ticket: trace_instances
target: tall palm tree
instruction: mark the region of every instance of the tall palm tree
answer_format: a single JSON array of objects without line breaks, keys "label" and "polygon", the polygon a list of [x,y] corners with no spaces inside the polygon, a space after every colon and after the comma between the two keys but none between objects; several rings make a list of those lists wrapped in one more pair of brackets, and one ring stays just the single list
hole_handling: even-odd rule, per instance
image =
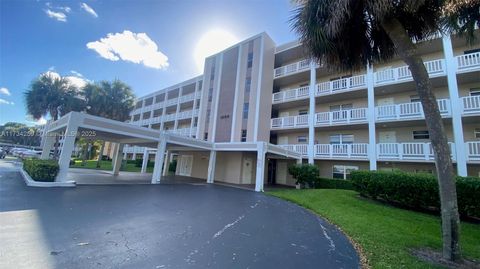
[{"label": "tall palm tree", "polygon": [[[114,80],[113,82],[103,81],[97,84],[88,83],[83,89],[83,93],[87,106],[86,112],[92,115],[100,116],[106,118],[121,121],[127,121],[134,106],[134,101],[135,97],[131,88],[126,84],[119,80]],[[105,146],[105,142],[103,140],[97,162],[97,167],[100,167],[100,163]]]},{"label": "tall palm tree", "polygon": [[427,38],[440,31],[448,34],[454,31],[468,34],[468,40],[472,40],[475,24],[480,27],[479,0],[364,0],[295,0],[296,6],[292,20],[293,28],[300,34],[302,42],[313,59],[335,70],[358,70],[372,64],[390,59],[396,54],[409,66],[423,109],[435,157],[436,170],[439,184],[441,207],[443,247],[443,258],[450,260],[460,260],[459,231],[460,227],[453,167],[444,127],[438,106],[426,68],[414,40],[421,40]]},{"label": "tall palm tree", "polygon": [[[29,89],[24,93],[25,97],[27,112],[32,115],[33,118],[37,120],[48,115],[55,121],[60,117],[71,111],[82,111],[84,106],[84,102],[79,96],[79,91],[77,87],[70,82],[67,78],[61,77],[50,72],[47,72],[32,81]],[[55,133],[54,157],[57,159],[59,142],[59,136]]]}]

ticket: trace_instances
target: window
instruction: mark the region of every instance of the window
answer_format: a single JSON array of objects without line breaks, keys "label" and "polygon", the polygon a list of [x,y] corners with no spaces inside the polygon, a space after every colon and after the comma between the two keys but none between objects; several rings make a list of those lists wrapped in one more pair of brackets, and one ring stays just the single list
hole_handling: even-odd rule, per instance
[{"label": "window", "polygon": [[352,144],[354,140],[354,135],[348,134],[336,134],[334,135],[330,135],[330,144]]},{"label": "window", "polygon": [[421,130],[417,131],[413,131],[413,133],[412,131],[413,137],[414,140],[423,139],[429,139],[429,134],[428,130]]},{"label": "window", "polygon": [[300,143],[307,143],[307,137],[305,136],[298,136],[297,138],[297,142]]},{"label": "window", "polygon": [[153,104],[153,97],[151,97],[145,100],[145,106],[148,106]]},{"label": "window", "polygon": [[242,129],[241,132],[241,142],[246,142],[247,136],[247,131],[246,129]]},{"label": "window", "polygon": [[205,132],[204,135],[204,140],[208,140],[208,132]]},{"label": "window", "polygon": [[478,139],[480,139],[480,128],[474,128],[474,137]]},{"label": "window", "polygon": [[414,171],[415,173],[428,174],[433,174],[433,170],[431,169],[415,169]]},{"label": "window", "polygon": [[135,108],[136,109],[141,108],[142,107],[143,101],[137,101]]},{"label": "window", "polygon": [[243,119],[247,119],[248,117],[249,107],[249,103],[244,103],[243,108]]},{"label": "window", "polygon": [[470,91],[470,96],[480,96],[480,88],[471,88]]},{"label": "window", "polygon": [[140,114],[137,114],[133,116],[133,121],[137,121],[140,120]]},{"label": "window", "polygon": [[150,114],[152,113],[149,112],[145,112],[144,114],[143,112],[143,117],[141,118],[145,119],[149,119],[150,118]]},{"label": "window", "polygon": [[212,101],[213,91],[213,87],[210,87],[208,91],[208,101],[211,102]]},{"label": "window", "polygon": [[226,114],[227,115],[222,115],[221,114],[220,119],[226,119],[230,118],[230,115]]},{"label": "window", "polygon": [[251,77],[247,77],[245,83],[245,92],[250,92],[251,84]]},{"label": "window", "polygon": [[306,109],[301,109],[303,110],[299,110],[299,115],[308,115],[308,110]]},{"label": "window", "polygon": [[247,62],[247,68],[251,68],[253,64],[253,52],[249,52]]},{"label": "window", "polygon": [[350,104],[346,104],[336,105],[330,106],[330,110],[331,112],[335,111],[348,110],[353,108],[353,106],[350,102]]},{"label": "window", "polygon": [[416,102],[420,102],[420,99],[418,95],[411,95],[410,98],[410,102],[412,103]]},{"label": "window", "polygon": [[354,171],[359,169],[358,166],[354,166],[338,165],[333,165],[332,172],[332,178],[339,179],[349,179],[351,171]]},{"label": "window", "polygon": [[464,54],[469,54],[473,53],[480,52],[480,49],[471,49],[473,50],[468,50],[464,51]]},{"label": "window", "polygon": [[162,109],[158,109],[153,111],[154,115],[152,116],[157,117],[162,115]]}]

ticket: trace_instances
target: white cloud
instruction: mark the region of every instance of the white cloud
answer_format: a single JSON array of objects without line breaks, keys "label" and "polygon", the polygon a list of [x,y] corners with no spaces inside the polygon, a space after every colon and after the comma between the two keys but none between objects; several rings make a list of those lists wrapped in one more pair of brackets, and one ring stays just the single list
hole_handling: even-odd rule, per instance
[{"label": "white cloud", "polygon": [[82,74],[74,70],[71,70],[70,73],[78,77],[84,77]]},{"label": "white cloud", "polygon": [[94,50],[102,57],[112,61],[124,60],[139,64],[140,63],[148,67],[159,69],[166,69],[169,65],[167,56],[157,49],[158,47],[156,43],[150,39],[146,33],[135,33],[126,30],[122,33],[109,33],[106,38],[102,38],[98,41],[90,42],[86,44],[87,48]]},{"label": "white cloud", "polygon": [[0,97],[0,105],[4,104],[9,105],[14,105],[14,102],[6,101],[8,100],[2,99]]},{"label": "white cloud", "polygon": [[66,22],[67,21],[67,17],[65,13],[61,12],[57,12],[53,11],[50,9],[46,9],[45,12],[48,16],[49,17],[57,20],[58,21]]},{"label": "white cloud", "polygon": [[[67,79],[71,85],[73,85],[77,87],[77,88],[81,88],[86,85],[90,81],[82,77],[76,76],[64,76],[63,78]],[[62,76],[58,73],[53,71],[48,71],[40,75],[43,76],[47,76],[51,77],[55,79],[60,79],[61,77]]]},{"label": "white cloud", "polygon": [[9,96],[11,95],[10,91],[6,88],[5,87],[1,87],[0,90],[0,94],[3,94]]},{"label": "white cloud", "polygon": [[81,3],[81,5],[80,5],[82,9],[86,11],[88,13],[97,18],[98,16],[98,15],[93,8],[88,5],[85,3]]}]

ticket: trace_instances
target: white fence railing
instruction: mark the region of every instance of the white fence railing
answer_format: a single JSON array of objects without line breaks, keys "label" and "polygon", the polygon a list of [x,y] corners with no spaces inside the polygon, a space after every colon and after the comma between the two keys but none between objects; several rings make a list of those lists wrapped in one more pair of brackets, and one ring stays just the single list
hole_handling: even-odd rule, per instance
[{"label": "white fence railing", "polygon": [[279,103],[289,101],[297,100],[301,99],[308,98],[309,94],[309,86],[304,86],[304,87],[278,92],[273,94],[273,103]]},{"label": "white fence railing", "polygon": [[457,62],[457,66],[458,70],[470,69],[471,68],[480,66],[480,52],[475,52],[477,53],[472,53],[456,56]]},{"label": "white fence railing", "polygon": [[360,122],[367,122],[367,108],[358,108],[356,109],[344,110],[328,112],[324,112],[316,113],[315,118],[315,125],[320,126],[325,126],[339,124],[344,124]]},{"label": "white fence railing", "polygon": [[[387,159],[410,160],[433,160],[434,158],[433,150],[430,143],[414,143],[411,142],[407,143],[381,143],[377,144],[377,159]],[[452,155],[452,159],[455,159],[455,152],[454,143],[449,143]]]},{"label": "white fence railing", "polygon": [[308,144],[288,144],[284,145],[277,145],[285,149],[299,153],[303,155],[308,155]]},{"label": "white fence railing", "polygon": [[480,113],[480,96],[467,96],[461,98],[463,107],[463,113],[467,114],[474,113]]},{"label": "white fence railing", "polygon": [[[395,68],[391,68],[375,72],[374,74],[375,80],[375,84],[381,84],[394,82],[407,79],[412,79],[412,76],[408,66],[405,65],[400,67]],[[426,68],[429,75],[445,74],[445,59],[437,59],[439,60],[428,61],[424,63]]]},{"label": "white fence railing", "polygon": [[326,95],[334,93],[340,91],[347,91],[366,87],[366,75],[360,75],[331,81],[323,82],[316,85],[316,93],[315,91],[316,96],[322,95]]},{"label": "white fence railing", "polygon": [[297,116],[291,116],[276,118],[271,119],[271,127],[276,129],[283,128],[307,127],[308,127],[308,115],[299,115]]},{"label": "white fence railing", "polygon": [[[424,118],[424,114],[422,106],[420,102],[413,102],[409,103],[405,103],[393,105],[377,106],[375,109],[376,120],[388,120],[418,118]],[[438,99],[437,102],[442,116],[446,116],[451,114],[450,104],[449,99]]]},{"label": "white fence railing", "polygon": [[306,59],[288,65],[279,67],[274,70],[274,78],[282,77],[283,76],[305,70],[309,69],[310,65],[310,61]]},{"label": "white fence railing", "polygon": [[314,153],[315,157],[324,158],[336,158],[340,157],[345,158],[355,158],[368,159],[368,144],[364,143],[357,143],[355,144],[316,144]]},{"label": "white fence railing", "polygon": [[466,142],[467,158],[468,160],[475,161],[480,161],[480,141],[472,141],[470,142]]}]

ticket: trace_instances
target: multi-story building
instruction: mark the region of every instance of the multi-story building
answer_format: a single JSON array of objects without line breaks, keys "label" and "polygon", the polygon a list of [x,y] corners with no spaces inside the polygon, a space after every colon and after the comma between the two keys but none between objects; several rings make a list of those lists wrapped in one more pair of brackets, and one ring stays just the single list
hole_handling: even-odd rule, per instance
[{"label": "multi-story building", "polygon": [[[408,67],[398,58],[357,71],[339,73],[305,59],[304,48],[298,41],[276,46],[266,33],[257,35],[206,59],[203,75],[139,98],[135,109],[131,114],[131,123],[150,128],[232,147],[246,143],[267,142],[300,154],[305,162],[317,164],[322,177],[348,178],[350,171],[359,169],[382,170],[400,169],[412,172],[435,172],[433,154],[422,108]],[[422,53],[444,121],[455,167],[459,175],[480,176],[480,43],[467,47],[465,40],[455,36],[445,36],[417,42],[418,49]],[[257,155],[250,152],[234,151],[228,155],[216,156],[216,168],[223,171],[215,173],[215,180],[243,184],[253,183]],[[206,178],[209,155],[187,150],[171,148],[166,155],[175,154],[178,158],[177,174]],[[265,165],[265,182],[291,185],[295,182],[287,174],[287,166],[295,161],[268,155]],[[149,155],[149,148],[127,147],[123,152],[128,159]]]}]

